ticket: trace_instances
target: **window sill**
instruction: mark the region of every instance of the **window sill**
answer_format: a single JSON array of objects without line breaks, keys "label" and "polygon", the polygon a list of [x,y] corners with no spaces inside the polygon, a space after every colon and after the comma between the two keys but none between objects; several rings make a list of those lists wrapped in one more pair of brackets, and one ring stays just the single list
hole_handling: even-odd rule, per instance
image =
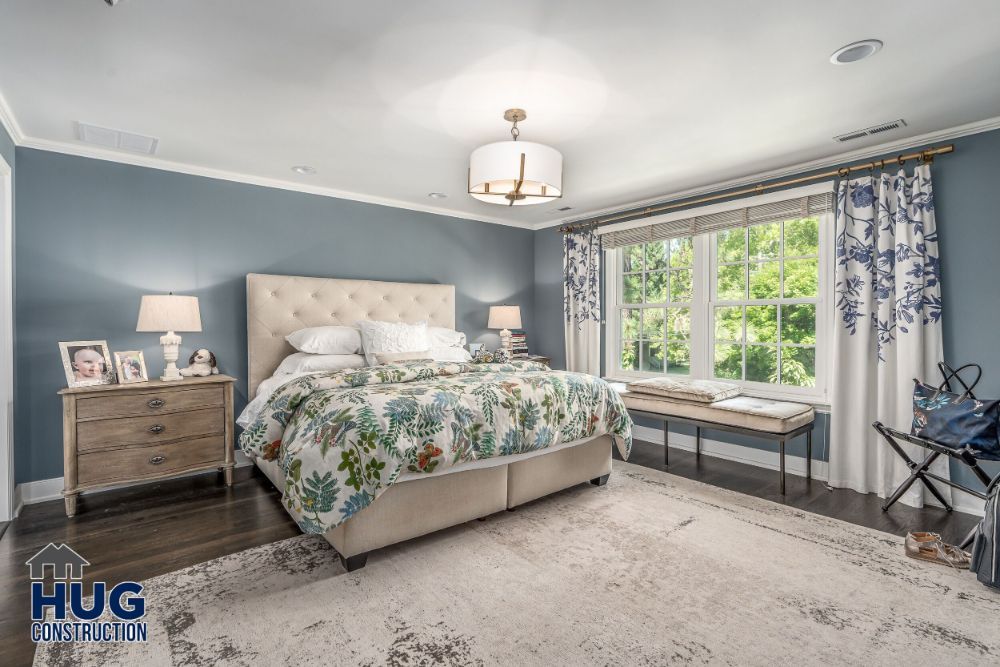
[{"label": "window sill", "polygon": [[[809,405],[818,412],[829,414],[831,407],[829,400],[821,397],[807,396],[785,392],[779,390],[771,391],[743,387],[741,395],[756,398],[797,403]],[[654,377],[670,377],[658,375],[648,376],[606,376],[602,378],[609,382],[626,384],[632,381]]]}]

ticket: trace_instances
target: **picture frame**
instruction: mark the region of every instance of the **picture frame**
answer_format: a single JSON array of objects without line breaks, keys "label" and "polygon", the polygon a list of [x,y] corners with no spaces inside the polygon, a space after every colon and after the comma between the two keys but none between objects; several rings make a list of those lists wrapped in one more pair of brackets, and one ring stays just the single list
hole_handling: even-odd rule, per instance
[{"label": "picture frame", "polygon": [[146,382],[149,380],[142,350],[136,350],[134,351],[116,351],[113,353],[118,382],[121,384],[130,384]]},{"label": "picture frame", "polygon": [[59,346],[64,370],[68,386],[72,388],[99,385],[115,384],[116,380],[115,370],[112,364],[107,341],[103,340],[92,340],[88,341],[77,341],[59,342]]}]

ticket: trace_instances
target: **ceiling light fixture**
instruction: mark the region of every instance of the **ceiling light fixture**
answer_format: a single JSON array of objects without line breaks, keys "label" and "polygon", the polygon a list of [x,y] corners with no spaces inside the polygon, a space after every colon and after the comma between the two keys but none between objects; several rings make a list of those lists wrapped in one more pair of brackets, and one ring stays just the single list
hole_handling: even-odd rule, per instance
[{"label": "ceiling light fixture", "polygon": [[438,200],[447,198],[448,194],[437,192],[432,192],[427,195],[429,198]]},{"label": "ceiling light fixture", "polygon": [[513,124],[511,131],[512,140],[487,144],[476,149],[470,156],[468,192],[473,198],[486,202],[510,206],[533,205],[551,201],[562,197],[562,154],[549,146],[537,143],[518,141],[519,135],[518,123],[526,119],[526,112],[522,109],[512,108],[504,112],[504,119]]},{"label": "ceiling light fixture", "polygon": [[310,166],[306,165],[299,165],[291,167],[292,171],[298,174],[305,175],[313,175],[317,173],[316,169]]},{"label": "ceiling light fixture", "polygon": [[876,39],[868,39],[849,44],[835,51],[830,57],[830,62],[837,65],[853,63],[869,57],[878,52],[883,46],[883,42]]}]

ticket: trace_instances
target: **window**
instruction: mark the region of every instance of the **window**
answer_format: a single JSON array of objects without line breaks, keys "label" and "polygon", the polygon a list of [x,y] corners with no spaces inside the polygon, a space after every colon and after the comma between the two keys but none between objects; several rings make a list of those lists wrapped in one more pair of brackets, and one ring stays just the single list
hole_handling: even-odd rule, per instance
[{"label": "window", "polygon": [[[826,346],[832,319],[832,298],[827,292],[832,281],[825,279],[826,236],[832,225],[832,214],[825,212],[815,215],[764,220],[755,224],[669,239],[639,242],[606,251],[606,373],[613,377],[646,377],[664,374],[730,381],[742,384],[748,393],[826,402]],[[641,237],[633,231],[626,243]]]},{"label": "window", "polygon": [[819,302],[819,218],[810,217],[756,225],[724,231],[714,235],[715,258],[712,284],[713,356],[712,373],[715,378],[814,388],[816,381],[816,352],[817,306]]},{"label": "window", "polygon": [[622,250],[622,307],[620,313],[621,339],[620,368],[635,371],[689,374],[691,359],[690,336],[691,305],[693,290],[694,256],[692,239],[688,237],[629,246]]}]

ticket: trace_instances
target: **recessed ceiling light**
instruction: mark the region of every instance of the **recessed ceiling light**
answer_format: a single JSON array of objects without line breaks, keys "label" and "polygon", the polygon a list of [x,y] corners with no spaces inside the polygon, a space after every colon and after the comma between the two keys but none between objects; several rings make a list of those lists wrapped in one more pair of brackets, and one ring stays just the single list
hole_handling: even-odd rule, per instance
[{"label": "recessed ceiling light", "polygon": [[316,169],[310,166],[306,165],[298,165],[291,168],[294,173],[305,175],[313,175],[317,173]]},{"label": "recessed ceiling light", "polygon": [[834,64],[848,64],[862,60],[875,54],[882,48],[883,42],[876,39],[868,39],[849,44],[835,51],[830,57],[830,62]]},{"label": "recessed ceiling light", "polygon": [[443,199],[447,198],[447,194],[438,192],[432,192],[427,194],[427,196],[432,199]]}]

